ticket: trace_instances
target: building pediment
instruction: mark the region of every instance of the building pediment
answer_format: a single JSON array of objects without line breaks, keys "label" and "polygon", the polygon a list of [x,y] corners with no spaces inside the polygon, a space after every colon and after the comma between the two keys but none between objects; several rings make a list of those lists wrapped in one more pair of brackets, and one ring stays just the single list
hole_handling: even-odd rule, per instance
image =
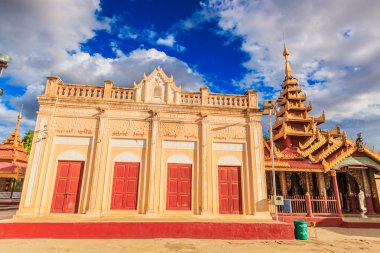
[{"label": "building pediment", "polygon": [[339,169],[346,166],[352,166],[369,167],[376,168],[379,172],[380,170],[380,164],[372,159],[366,156],[358,157],[353,156],[349,156],[335,166],[334,165],[334,169]]},{"label": "building pediment", "polygon": [[169,104],[175,101],[176,95],[174,94],[181,92],[181,88],[176,86],[173,79],[173,76],[168,77],[161,67],[157,67],[147,76],[144,72],[143,79],[138,83],[134,83],[135,96],[137,101],[141,101],[151,103],[164,103]]}]

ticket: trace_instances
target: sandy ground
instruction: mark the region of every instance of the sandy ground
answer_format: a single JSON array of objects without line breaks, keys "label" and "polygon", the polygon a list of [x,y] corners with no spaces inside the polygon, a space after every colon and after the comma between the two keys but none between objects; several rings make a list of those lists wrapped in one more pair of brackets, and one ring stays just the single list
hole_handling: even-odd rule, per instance
[{"label": "sandy ground", "polygon": [[[368,252],[380,252],[380,229],[358,229],[336,228],[317,228],[317,238],[311,230],[312,238],[306,241],[280,241],[282,240],[270,241],[224,240],[175,239],[148,239],[142,240],[122,239],[83,240],[59,239],[12,239],[0,240],[0,253],[56,253],[61,252],[90,253],[121,252],[125,253],[132,252],[151,252],[164,253],[179,252],[196,253],[201,252],[214,253],[237,252],[241,253],[250,252],[269,253],[282,252],[343,252],[347,253]],[[16,210],[0,211],[0,220],[10,219]]]},{"label": "sandy ground", "polygon": [[15,213],[17,211],[15,210],[1,210],[0,213],[0,220],[2,220],[11,219]]},{"label": "sandy ground", "polygon": [[72,240],[67,239],[63,240],[49,239],[14,239],[0,240],[0,253],[12,253],[16,252],[29,253],[40,253],[47,252],[51,253],[62,252],[87,252],[91,253],[102,252],[163,252],[167,253],[174,252],[205,252],[212,253],[237,252],[241,253],[248,252],[309,252],[380,252],[380,229],[357,229],[335,228],[317,228],[317,238],[312,238],[306,241],[249,241],[237,240],[233,241],[225,240],[171,239],[119,240]]}]

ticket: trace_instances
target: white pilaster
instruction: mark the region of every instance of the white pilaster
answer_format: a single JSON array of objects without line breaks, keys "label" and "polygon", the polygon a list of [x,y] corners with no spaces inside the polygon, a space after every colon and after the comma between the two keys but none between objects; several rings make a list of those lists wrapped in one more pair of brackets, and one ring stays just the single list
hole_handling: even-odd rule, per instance
[{"label": "white pilaster", "polygon": [[157,214],[157,212],[155,202],[155,191],[156,187],[155,183],[156,169],[156,153],[158,129],[158,115],[154,113],[152,120],[152,135],[150,145],[150,153],[151,151],[150,163],[149,184],[148,209],[146,214]]},{"label": "white pilaster", "polygon": [[103,148],[104,134],[106,126],[106,121],[107,119],[105,113],[101,111],[98,120],[98,124],[96,140],[94,144],[95,146],[95,151],[93,155],[93,161],[94,159],[93,168],[93,176],[91,188],[90,199],[90,206],[89,213],[100,214],[101,210],[101,200],[98,196],[102,196],[102,191],[99,187],[99,182],[101,166],[101,160]]},{"label": "white pilaster", "polygon": [[33,159],[30,159],[31,163],[29,180],[28,181],[24,186],[28,186],[26,188],[26,193],[25,202],[24,206],[27,207],[31,206],[32,201],[32,197],[35,187],[39,161],[40,161],[43,143],[43,137],[48,133],[45,133],[45,126],[47,126],[47,122],[46,119],[42,118],[40,122],[39,128],[36,129],[37,133],[37,138],[34,138],[35,143],[35,150],[34,154]]},{"label": "white pilaster", "polygon": [[207,116],[205,116],[202,120],[201,125],[201,129],[202,133],[201,138],[201,156],[199,168],[200,166],[202,173],[202,184],[201,188],[202,196],[201,215],[207,215],[209,214],[208,197],[208,170],[207,172],[208,164],[208,157],[207,153],[208,147],[208,135],[207,137],[208,127]]}]

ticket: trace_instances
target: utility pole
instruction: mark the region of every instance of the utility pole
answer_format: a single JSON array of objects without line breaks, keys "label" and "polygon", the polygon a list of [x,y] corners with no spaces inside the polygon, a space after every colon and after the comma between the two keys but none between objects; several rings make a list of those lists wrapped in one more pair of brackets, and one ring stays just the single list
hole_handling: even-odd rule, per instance
[{"label": "utility pole", "polygon": [[283,98],[281,97],[277,99],[272,101],[264,101],[263,105],[264,109],[263,114],[265,115],[269,115],[269,123],[270,145],[271,148],[270,153],[271,157],[272,173],[273,194],[273,202],[275,209],[275,216],[277,222],[278,220],[278,209],[276,203],[275,205],[275,200],[277,196],[276,181],[275,171],[274,160],[274,144],[273,137],[272,124],[272,120],[273,110],[275,110],[276,104],[277,103],[281,102]]}]

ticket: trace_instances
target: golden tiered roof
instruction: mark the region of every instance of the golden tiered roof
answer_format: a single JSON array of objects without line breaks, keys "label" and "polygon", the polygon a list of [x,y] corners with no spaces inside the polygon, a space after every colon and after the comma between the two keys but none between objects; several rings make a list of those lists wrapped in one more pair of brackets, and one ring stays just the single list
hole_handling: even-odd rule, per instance
[{"label": "golden tiered roof", "polygon": [[0,145],[0,178],[22,178],[25,174],[28,159],[27,150],[23,147],[22,142],[19,131],[21,121],[22,117],[22,113],[20,111],[18,118],[15,129]]},{"label": "golden tiered roof", "polygon": [[23,147],[21,137],[20,139],[21,134],[19,132],[20,125],[22,117],[22,112],[20,112],[18,116],[18,119],[14,130],[7,138],[3,140],[1,145],[0,146],[0,150],[7,150],[11,149],[15,151],[20,151],[25,153],[27,152],[25,148]]},{"label": "golden tiered roof", "polygon": [[[292,72],[289,61],[289,52],[284,43],[283,55],[285,58],[285,79],[283,82],[282,90],[280,94],[283,98],[278,104],[280,108],[276,113],[277,117],[276,121],[272,129],[276,131],[274,134],[274,141],[283,141],[283,139],[290,138],[293,136],[299,137],[303,140],[313,135],[315,131],[313,129],[319,124],[324,123],[325,119],[324,112],[321,116],[314,118],[308,113],[312,108],[311,103],[305,104],[303,103],[307,100],[307,96],[303,91],[302,87],[298,86],[299,82],[296,78],[292,76]],[[299,138],[296,140],[291,140],[290,142],[292,146],[298,146]]]},{"label": "golden tiered roof", "polygon": [[[279,109],[276,113],[276,120],[272,127],[274,144],[274,148],[275,166],[276,170],[295,171],[311,171],[326,172],[332,169],[345,159],[353,155],[357,155],[357,152],[364,154],[376,162],[380,164],[380,154],[375,152],[363,144],[360,136],[356,142],[348,138],[345,131],[341,131],[339,126],[324,132],[316,127],[325,122],[325,115],[324,111],[319,117],[313,117],[308,113],[312,108],[311,103],[305,104],[307,97],[302,88],[298,86],[298,80],[292,76],[291,68],[288,60],[289,52],[284,44],[284,49],[283,54],[285,58],[285,77],[280,95],[284,99],[278,103]],[[264,145],[265,165],[268,170],[271,169],[270,149],[268,144]]]}]

